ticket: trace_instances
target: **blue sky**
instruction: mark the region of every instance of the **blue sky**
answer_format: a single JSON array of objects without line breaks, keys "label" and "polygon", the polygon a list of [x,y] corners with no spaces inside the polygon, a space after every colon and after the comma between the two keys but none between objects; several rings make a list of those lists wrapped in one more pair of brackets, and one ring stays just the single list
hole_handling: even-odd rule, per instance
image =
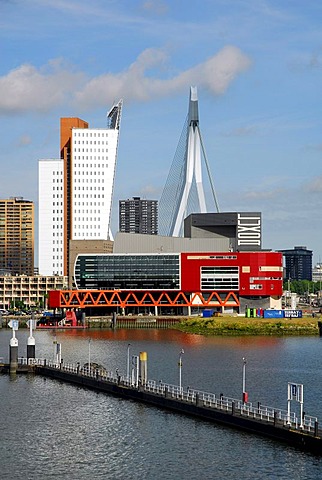
[{"label": "blue sky", "polygon": [[202,0],[195,2],[156,0],[0,0],[0,105],[1,197],[20,196],[37,202],[38,158],[59,158],[59,118],[66,116],[78,116],[97,128],[106,126],[106,113],[115,100],[124,99],[114,200],[113,231],[117,230],[118,200],[135,196],[159,199],[169,171],[187,113],[190,84],[198,87],[200,126],[215,185],[221,211],[262,211],[264,247],[274,250],[304,245],[313,250],[315,263],[322,259],[322,98],[321,89],[322,67],[322,2],[297,0]]}]

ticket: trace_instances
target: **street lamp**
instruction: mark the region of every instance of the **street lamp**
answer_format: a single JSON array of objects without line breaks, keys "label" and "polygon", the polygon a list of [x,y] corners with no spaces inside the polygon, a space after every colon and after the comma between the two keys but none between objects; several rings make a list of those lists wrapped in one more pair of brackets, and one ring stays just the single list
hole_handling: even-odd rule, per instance
[{"label": "street lamp", "polygon": [[184,349],[181,349],[179,356],[179,361],[178,366],[179,364],[179,389],[181,392],[182,386],[182,356],[184,353]]},{"label": "street lamp", "polygon": [[247,361],[245,357],[243,357],[243,373],[242,390],[243,390],[242,393],[243,401],[244,403],[248,402],[248,394],[246,391],[246,365]]},{"label": "street lamp", "polygon": [[91,367],[91,339],[89,339],[88,342],[88,371],[90,375]]},{"label": "street lamp", "polygon": [[131,344],[129,342],[127,349],[127,380],[129,383],[130,369],[130,348]]}]

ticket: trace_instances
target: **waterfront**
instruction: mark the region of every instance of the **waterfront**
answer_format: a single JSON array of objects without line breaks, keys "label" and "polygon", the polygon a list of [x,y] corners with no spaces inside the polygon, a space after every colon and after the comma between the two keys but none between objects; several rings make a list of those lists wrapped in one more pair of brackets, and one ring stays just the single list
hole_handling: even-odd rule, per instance
[{"label": "waterfront", "polygon": [[[294,478],[321,479],[322,464],[320,459],[276,442],[154,408],[37,377],[18,376],[15,380],[0,376],[1,408],[1,452],[2,478],[84,478],[136,479],[219,478]],[[286,409],[287,381],[304,383],[304,402],[306,414],[317,415],[322,424],[322,388],[320,368],[322,357],[322,340],[318,337],[204,337],[168,330],[149,330],[72,331],[62,332],[36,331],[36,356],[53,358],[53,344],[55,340],[62,344],[62,355],[65,361],[87,363],[90,348],[91,360],[103,364],[109,369],[125,373],[128,342],[132,355],[145,350],[148,354],[148,378],[178,384],[178,359],[181,348],[184,348],[182,374],[183,385],[240,398],[242,386],[242,358],[247,357],[247,388],[251,401]],[[0,356],[7,356],[10,333],[4,329],[0,334]],[[28,332],[20,330],[17,335],[19,342],[19,356],[25,355]]]}]

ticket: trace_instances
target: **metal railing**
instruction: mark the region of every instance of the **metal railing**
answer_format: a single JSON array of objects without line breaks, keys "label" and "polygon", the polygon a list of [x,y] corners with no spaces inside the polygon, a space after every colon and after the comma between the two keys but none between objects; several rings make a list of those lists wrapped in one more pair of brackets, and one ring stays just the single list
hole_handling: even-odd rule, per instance
[{"label": "metal railing", "polygon": [[25,365],[27,366],[40,365],[44,366],[46,363],[46,359],[34,358],[18,357],[18,365]]},{"label": "metal railing", "polygon": [[[244,402],[240,399],[236,399],[222,395],[218,395],[190,388],[185,389],[176,385],[167,384],[161,381],[149,380],[143,385],[137,383],[131,378],[119,375],[118,372],[108,371],[104,368],[99,368],[84,366],[79,364],[58,363],[41,359],[29,359],[30,365],[45,365],[49,367],[74,374],[112,383],[129,388],[139,388],[145,392],[159,396],[165,396],[170,399],[192,404],[205,408],[218,410],[238,416],[244,416],[252,419],[302,431],[311,434],[316,433],[317,417],[304,415],[301,423],[294,412],[289,412],[285,410],[271,407],[258,403],[254,405],[250,402]],[[27,361],[27,359],[21,358],[21,362]]]}]

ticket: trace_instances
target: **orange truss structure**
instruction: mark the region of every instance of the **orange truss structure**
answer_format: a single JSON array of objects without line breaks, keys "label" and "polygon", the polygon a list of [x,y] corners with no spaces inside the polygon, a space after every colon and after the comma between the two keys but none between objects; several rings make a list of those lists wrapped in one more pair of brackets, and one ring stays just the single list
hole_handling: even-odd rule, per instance
[{"label": "orange truss structure", "polygon": [[223,307],[228,306],[235,307],[239,307],[240,303],[236,293],[231,291],[223,293],[215,292],[201,292],[187,293],[180,291],[149,291],[93,290],[56,290],[49,292],[48,301],[49,308],[79,308],[83,309],[89,307],[118,307],[122,308],[131,307],[143,307],[147,306],[162,307],[198,307],[202,308],[213,307]]}]

